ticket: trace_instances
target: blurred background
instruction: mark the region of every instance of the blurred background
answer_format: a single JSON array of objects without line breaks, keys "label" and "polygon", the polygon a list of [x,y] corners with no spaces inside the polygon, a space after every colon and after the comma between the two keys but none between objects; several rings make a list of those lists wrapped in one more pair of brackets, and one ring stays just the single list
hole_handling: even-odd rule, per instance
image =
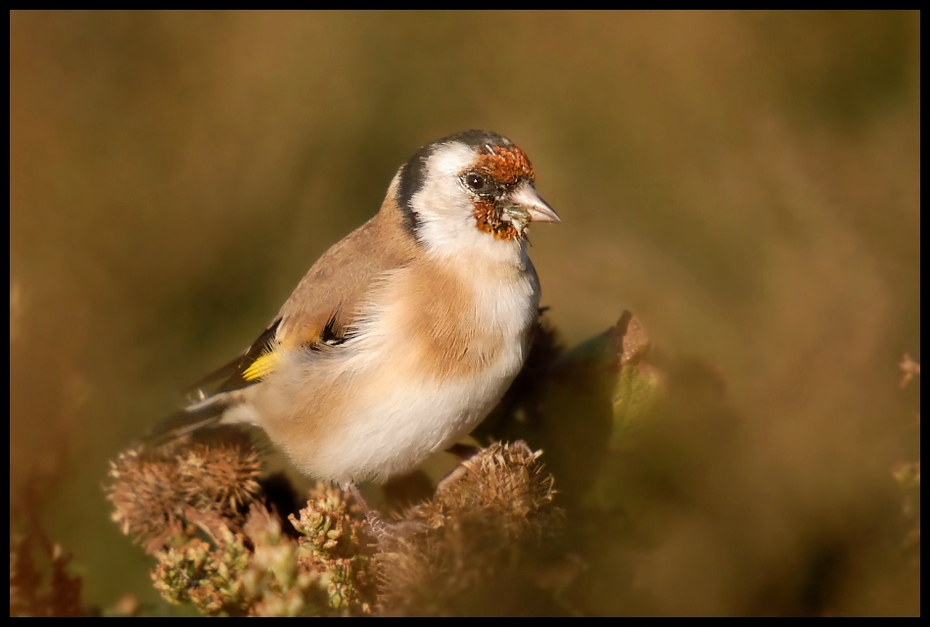
[{"label": "blurred background", "polygon": [[[746,425],[738,458],[752,461],[742,482],[761,487],[742,513],[761,523],[758,539],[749,543],[753,568],[780,572],[812,531],[828,535],[856,520],[863,547],[837,580],[832,607],[839,613],[916,613],[919,569],[908,578],[877,565],[871,524],[898,515],[890,469],[897,460],[919,459],[919,389],[899,387],[901,354],[919,359],[920,17],[912,13],[12,13],[10,31],[10,205],[11,517],[37,515],[47,535],[74,553],[87,604],[106,608],[127,591],[154,603],[146,557],[116,530],[101,489],[110,459],[180,402],[179,390],[250,344],[318,255],[376,211],[394,171],[423,144],[459,130],[482,127],[505,134],[528,152],[537,172],[537,188],[562,216],[562,224],[534,228],[532,253],[551,320],[569,346],[608,328],[627,307],[646,325],[656,349],[701,360],[717,369]],[[724,539],[708,518],[681,522],[638,577],[663,612],[747,612],[744,571],[719,556]]]}]

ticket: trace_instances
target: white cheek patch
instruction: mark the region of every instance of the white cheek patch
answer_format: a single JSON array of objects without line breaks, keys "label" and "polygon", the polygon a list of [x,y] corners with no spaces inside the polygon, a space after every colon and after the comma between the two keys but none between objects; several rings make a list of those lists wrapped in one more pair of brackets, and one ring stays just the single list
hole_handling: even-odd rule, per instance
[{"label": "white cheek patch", "polygon": [[499,240],[477,228],[474,201],[460,181],[460,176],[474,164],[478,156],[472,148],[462,144],[453,143],[439,148],[430,156],[425,169],[427,174],[422,186],[411,198],[411,208],[417,214],[419,239],[430,253],[441,256],[453,256],[465,253],[472,255],[477,254],[503,260],[514,254],[514,248],[520,248],[519,242]]}]

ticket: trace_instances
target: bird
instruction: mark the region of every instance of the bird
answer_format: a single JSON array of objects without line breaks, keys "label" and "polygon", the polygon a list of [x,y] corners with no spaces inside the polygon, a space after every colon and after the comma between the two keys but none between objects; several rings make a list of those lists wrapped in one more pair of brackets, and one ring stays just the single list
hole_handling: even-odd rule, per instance
[{"label": "bird", "polygon": [[211,425],[246,424],[261,428],[301,474],[354,491],[361,482],[381,482],[414,469],[430,455],[448,449],[474,429],[497,404],[525,362],[539,309],[540,283],[528,253],[528,226],[535,222],[560,223],[560,217],[535,189],[535,171],[526,153],[508,138],[490,131],[472,130],[449,135],[424,146],[394,174],[378,213],[330,248],[315,262],[259,338],[230,363],[197,382],[197,396],[150,433],[150,440],[165,441]]}]

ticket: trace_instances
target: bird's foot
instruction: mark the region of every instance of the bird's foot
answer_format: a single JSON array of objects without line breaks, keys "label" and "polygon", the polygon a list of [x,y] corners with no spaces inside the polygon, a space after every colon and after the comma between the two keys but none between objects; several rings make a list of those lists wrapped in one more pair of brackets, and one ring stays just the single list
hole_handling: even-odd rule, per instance
[{"label": "bird's foot", "polygon": [[362,509],[366,519],[369,536],[374,539],[379,550],[384,550],[388,548],[387,544],[390,538],[421,533],[430,528],[425,522],[414,520],[399,520],[389,521],[384,518],[375,510],[370,507],[355,484],[350,484],[347,488]]}]

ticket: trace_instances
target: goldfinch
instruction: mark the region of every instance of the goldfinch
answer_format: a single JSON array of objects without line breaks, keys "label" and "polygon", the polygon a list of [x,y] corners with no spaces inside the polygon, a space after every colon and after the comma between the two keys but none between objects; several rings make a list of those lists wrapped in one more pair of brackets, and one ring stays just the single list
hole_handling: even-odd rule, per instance
[{"label": "goldfinch", "polygon": [[267,328],[247,351],[200,383],[216,385],[215,390],[172,415],[152,436],[160,438],[180,435],[207,425],[244,423],[259,426],[303,474],[353,489],[358,482],[383,480],[411,470],[432,454],[446,449],[468,434],[493,409],[525,362],[540,295],[539,280],[528,255],[527,226],[532,222],[560,222],[559,217],[534,189],[535,173],[527,155],[507,138],[492,132],[472,130],[442,138],[421,148],[394,176],[378,214],[329,249],[309,270]]}]

